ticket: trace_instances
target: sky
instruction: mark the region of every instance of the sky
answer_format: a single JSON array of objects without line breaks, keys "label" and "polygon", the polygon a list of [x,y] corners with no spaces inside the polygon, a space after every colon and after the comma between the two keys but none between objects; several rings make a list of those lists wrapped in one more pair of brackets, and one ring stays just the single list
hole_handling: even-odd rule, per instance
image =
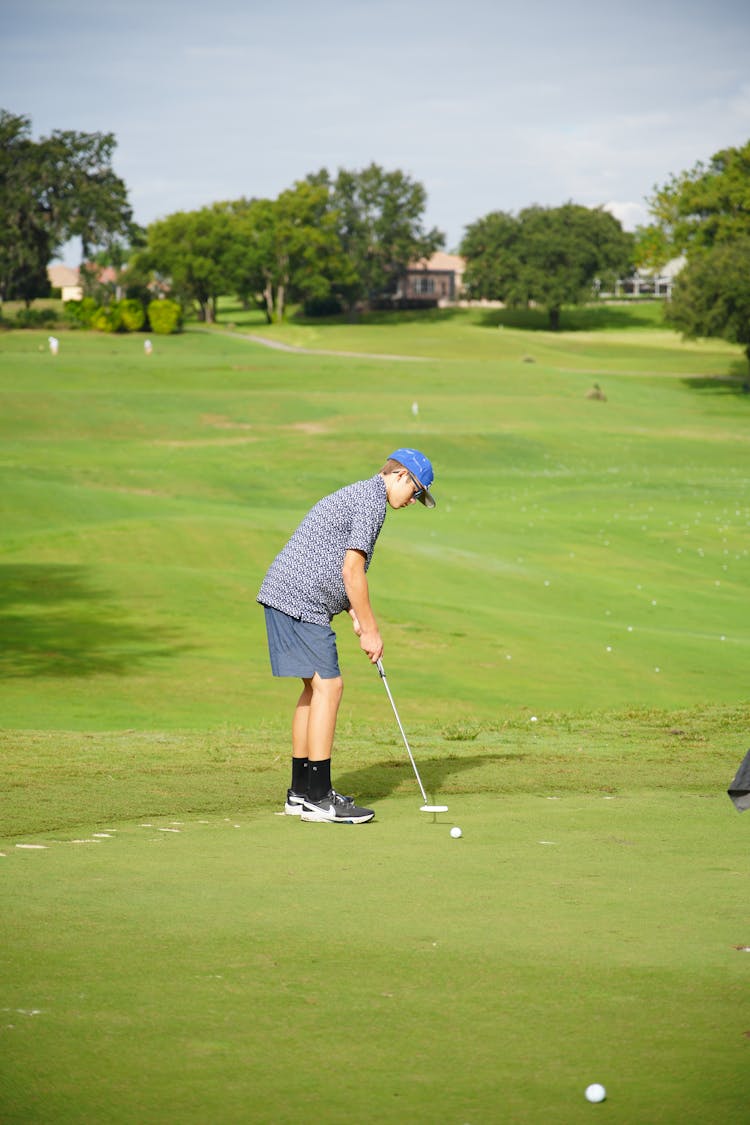
[{"label": "sky", "polygon": [[[656,186],[723,149],[750,141],[750,4],[745,0],[633,0],[614,4],[601,0],[240,0],[2,0],[0,7],[0,108],[29,117],[34,139],[60,129],[115,134],[114,168],[127,185],[135,220],[144,226],[160,217],[227,199],[274,196],[314,170],[362,169],[373,161],[423,183],[428,199],[424,223],[445,232],[447,250],[457,249],[467,226],[491,211],[576,203],[610,208],[628,230],[647,220],[647,198]],[[77,265],[76,247],[67,246],[61,257]]]}]

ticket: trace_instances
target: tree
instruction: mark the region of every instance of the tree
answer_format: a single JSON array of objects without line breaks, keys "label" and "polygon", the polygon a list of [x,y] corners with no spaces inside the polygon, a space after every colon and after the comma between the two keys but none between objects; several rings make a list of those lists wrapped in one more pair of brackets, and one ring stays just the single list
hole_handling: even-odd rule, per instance
[{"label": "tree", "polygon": [[132,230],[132,212],[128,204],[125,183],[112,171],[111,162],[116,142],[112,134],[57,131],[35,143],[30,137],[30,118],[0,110],[0,299],[20,294],[30,300],[29,287],[34,288],[46,277],[46,266],[62,244],[72,237],[80,236],[85,260],[97,249],[122,236],[129,237]]},{"label": "tree", "polygon": [[84,295],[93,297],[101,303],[108,303],[114,300],[120,301],[129,289],[128,297],[138,299],[145,306],[145,301],[151,299],[151,294],[138,287],[139,278],[131,274],[130,263],[135,261],[137,254],[145,245],[145,231],[133,224],[131,232],[132,243],[128,245],[120,239],[112,239],[107,247],[94,254],[91,261],[83,263],[79,272]]},{"label": "tree", "polygon": [[661,256],[659,264],[679,254],[686,255],[687,263],[678,276],[667,311],[667,318],[688,337],[714,336],[744,345],[750,361],[750,207],[750,144],[749,140],[744,146],[717,151],[707,166],[700,162],[690,170],[671,177],[648,201],[653,223],[639,230],[640,247],[656,247],[654,258]]},{"label": "tree", "polygon": [[467,262],[464,283],[475,299],[508,299],[512,288],[520,277],[519,250],[521,235],[521,224],[519,219],[508,213],[497,211],[489,214],[467,227],[460,249]]},{"label": "tree", "polygon": [[667,310],[667,319],[687,337],[719,337],[743,346],[750,364],[750,234],[734,240],[721,242],[692,256],[677,278]]},{"label": "tree", "polygon": [[262,232],[267,225],[266,212],[272,205],[270,200],[242,199],[217,204],[229,217],[232,224],[233,238],[227,253],[227,266],[230,287],[247,309],[253,300],[265,308],[268,323],[272,320],[267,298],[264,294],[265,282],[262,264],[263,255],[261,245]]},{"label": "tree", "polygon": [[699,162],[690,170],[673,176],[647,200],[654,222],[639,230],[639,240],[661,246],[664,261],[681,254],[686,254],[750,235],[750,141],[740,148],[728,148],[715,154],[707,166]]},{"label": "tree", "polygon": [[218,296],[227,291],[231,285],[228,257],[232,244],[233,233],[230,216],[217,205],[190,212],[177,212],[148,226],[146,234],[146,246],[134,264],[136,272],[142,273],[145,266],[168,278],[173,292],[183,300],[194,301],[199,305],[199,319],[208,322],[215,321]]},{"label": "tree", "polygon": [[235,290],[242,299],[261,294],[268,321],[283,319],[287,303],[291,300],[324,299],[353,282],[353,269],[343,253],[337,229],[337,215],[330,205],[329,191],[325,184],[308,180],[299,182],[279,195],[276,200],[259,199],[221,205],[233,219],[235,236],[229,255],[229,268]]},{"label": "tree", "polygon": [[528,207],[516,217],[502,212],[491,213],[468,227],[460,249],[467,260],[465,283],[473,295],[503,301],[511,307],[525,307],[534,302],[546,309],[552,331],[559,329],[561,309],[565,305],[583,303],[591,297],[595,280],[606,282],[628,270],[632,256],[633,238],[624,231],[616,218],[601,208],[590,209],[571,202],[556,208]]},{"label": "tree", "polygon": [[351,306],[358,298],[370,302],[377,298],[394,292],[399,281],[411,262],[427,258],[444,245],[444,235],[437,228],[427,231],[423,225],[423,214],[426,204],[425,188],[399,170],[388,172],[374,163],[360,171],[341,170],[332,184],[325,169],[310,179],[331,184],[331,205],[337,216],[337,228],[344,255],[348,258],[353,270],[353,276],[343,295]]},{"label": "tree", "polygon": [[45,220],[37,194],[37,187],[42,177],[42,162],[38,147],[30,140],[30,123],[28,118],[0,110],[0,300],[18,297],[29,301],[38,286],[43,286],[46,281],[46,267],[53,254],[53,235]]},{"label": "tree", "polygon": [[133,232],[132,211],[128,203],[126,185],[113,171],[111,164],[116,142],[113,134],[54,131],[50,137],[41,141],[43,163],[46,173],[44,186],[40,186],[41,201],[53,230],[61,233],[64,240],[80,236],[83,262],[87,261],[98,248],[108,247],[119,237],[131,238]]}]

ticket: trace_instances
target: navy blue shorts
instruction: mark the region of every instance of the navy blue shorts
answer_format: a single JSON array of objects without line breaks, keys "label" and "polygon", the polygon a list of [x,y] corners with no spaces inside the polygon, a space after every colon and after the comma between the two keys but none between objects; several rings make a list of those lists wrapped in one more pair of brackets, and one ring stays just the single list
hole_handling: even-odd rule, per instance
[{"label": "navy blue shorts", "polygon": [[274,608],[264,606],[269,652],[273,676],[311,678],[317,673],[323,679],[332,679],[340,676],[335,633],[330,627],[295,619]]}]

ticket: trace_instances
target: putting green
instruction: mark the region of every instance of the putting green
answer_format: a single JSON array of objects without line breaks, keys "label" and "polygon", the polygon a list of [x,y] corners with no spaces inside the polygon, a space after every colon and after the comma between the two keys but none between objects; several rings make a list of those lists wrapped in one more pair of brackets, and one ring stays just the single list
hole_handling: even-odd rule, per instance
[{"label": "putting green", "polygon": [[[746,906],[747,828],[725,798],[634,792],[616,796],[463,796],[450,800],[450,812],[434,818],[420,813],[417,798],[392,797],[378,803],[376,822],[360,828],[305,824],[267,810],[111,824],[5,842],[0,867],[5,903],[2,932],[5,985],[0,1020],[3,1125],[81,1122],[270,1122],[375,1120],[385,1122],[577,1122],[592,1112],[582,1092],[594,1080],[606,1085],[608,1122],[739,1122],[747,1119],[741,1081],[750,1025],[747,978],[750,961]],[[463,839],[450,839],[451,825],[462,826]]]}]

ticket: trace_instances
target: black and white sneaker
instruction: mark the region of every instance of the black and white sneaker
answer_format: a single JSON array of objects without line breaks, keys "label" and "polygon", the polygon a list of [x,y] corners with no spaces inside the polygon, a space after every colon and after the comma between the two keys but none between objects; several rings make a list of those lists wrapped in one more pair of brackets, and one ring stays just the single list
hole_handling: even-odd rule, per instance
[{"label": "black and white sneaker", "polygon": [[305,794],[296,792],[288,788],[284,810],[284,814],[292,816],[300,816],[305,798]]},{"label": "black and white sneaker", "polygon": [[356,806],[352,797],[345,797],[331,789],[325,797],[318,801],[313,801],[305,797],[300,816],[302,821],[311,822],[325,822],[357,824],[370,822],[374,817],[374,811]]}]

